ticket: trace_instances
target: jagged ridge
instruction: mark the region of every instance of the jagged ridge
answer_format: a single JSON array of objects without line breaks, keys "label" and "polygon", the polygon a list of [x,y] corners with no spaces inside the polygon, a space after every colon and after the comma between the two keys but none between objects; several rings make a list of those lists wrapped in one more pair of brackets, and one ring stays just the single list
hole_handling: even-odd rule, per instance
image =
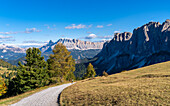
[{"label": "jagged ridge", "polygon": [[137,68],[153,64],[170,60],[170,39],[169,41],[170,33],[170,20],[166,20],[162,25],[158,22],[150,22],[146,24],[141,27],[134,29],[133,34],[129,32],[120,33],[116,33],[114,37],[110,42],[106,42],[103,47],[102,51],[96,56],[92,59],[96,59],[93,63],[97,70],[97,73],[100,74],[105,70],[110,74],[119,72],[123,70],[127,70],[135,68]]}]

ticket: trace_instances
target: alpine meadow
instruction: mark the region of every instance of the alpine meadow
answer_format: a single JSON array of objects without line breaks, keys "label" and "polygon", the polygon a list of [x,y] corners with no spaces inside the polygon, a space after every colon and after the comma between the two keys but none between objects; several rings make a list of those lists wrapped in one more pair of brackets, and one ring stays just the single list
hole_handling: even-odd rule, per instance
[{"label": "alpine meadow", "polygon": [[149,0],[138,1],[128,0],[61,0],[13,0],[5,1],[1,0],[0,13],[0,106],[139,106],[170,106],[170,9],[170,0],[162,0],[161,1]]}]

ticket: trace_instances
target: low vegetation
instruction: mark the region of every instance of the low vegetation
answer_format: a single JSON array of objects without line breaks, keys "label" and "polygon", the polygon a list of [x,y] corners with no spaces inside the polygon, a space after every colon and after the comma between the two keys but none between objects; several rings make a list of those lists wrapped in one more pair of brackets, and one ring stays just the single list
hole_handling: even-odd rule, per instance
[{"label": "low vegetation", "polygon": [[123,72],[112,75],[110,75],[107,77],[99,77],[91,78],[80,81],[79,81],[75,84],[67,88],[61,93],[60,104],[63,105],[69,106],[80,105],[129,105],[170,105],[170,61],[166,62],[157,64],[137,69]]}]

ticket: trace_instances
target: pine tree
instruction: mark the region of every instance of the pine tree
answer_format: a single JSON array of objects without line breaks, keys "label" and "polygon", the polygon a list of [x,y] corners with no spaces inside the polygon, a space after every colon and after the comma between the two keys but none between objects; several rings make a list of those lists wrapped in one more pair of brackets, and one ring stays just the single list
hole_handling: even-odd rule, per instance
[{"label": "pine tree", "polygon": [[90,62],[89,65],[88,65],[86,74],[84,76],[84,80],[86,78],[95,77],[96,73],[94,69],[92,64]]},{"label": "pine tree", "polygon": [[6,93],[7,88],[6,87],[4,82],[2,78],[0,78],[0,96],[1,96]]},{"label": "pine tree", "polygon": [[71,51],[70,53],[62,43],[58,43],[57,46],[56,44],[53,50],[53,54],[51,54],[47,62],[48,62],[49,66],[48,68],[50,71],[51,74],[52,72],[52,77],[56,79],[56,82],[63,81],[69,73],[73,73],[75,70],[75,62],[71,55],[70,56]]},{"label": "pine tree", "polygon": [[32,89],[43,86],[47,85],[49,82],[48,70],[48,66],[44,59],[44,57],[41,57],[41,51],[37,48],[32,48],[34,49],[29,48],[28,50],[27,48],[26,55],[26,64],[22,65],[21,62],[18,63],[19,67],[18,66],[17,76],[17,80],[19,88],[18,88],[20,92],[21,93],[29,90]]}]

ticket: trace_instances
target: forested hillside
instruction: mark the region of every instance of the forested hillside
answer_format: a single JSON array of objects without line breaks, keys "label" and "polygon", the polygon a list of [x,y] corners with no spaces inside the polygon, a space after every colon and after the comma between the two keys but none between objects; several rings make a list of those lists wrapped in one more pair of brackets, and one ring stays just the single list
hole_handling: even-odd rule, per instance
[{"label": "forested hillside", "polygon": [[15,65],[11,65],[10,63],[3,61],[5,60],[0,59],[0,67],[6,68],[10,70],[16,70],[16,66]]}]

